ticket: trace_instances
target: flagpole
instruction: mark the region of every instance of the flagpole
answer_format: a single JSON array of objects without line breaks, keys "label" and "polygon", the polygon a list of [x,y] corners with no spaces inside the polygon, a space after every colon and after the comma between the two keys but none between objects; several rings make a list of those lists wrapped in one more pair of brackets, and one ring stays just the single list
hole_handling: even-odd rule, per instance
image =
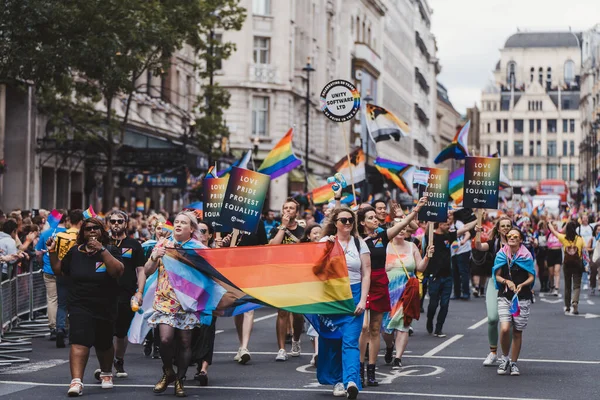
[{"label": "flagpole", "polygon": [[353,177],[352,166],[350,156],[349,143],[347,137],[347,135],[344,123],[341,123],[344,142],[345,142],[347,158],[349,171],[350,173],[350,177],[353,194],[353,199],[354,205],[357,205],[355,186]]}]

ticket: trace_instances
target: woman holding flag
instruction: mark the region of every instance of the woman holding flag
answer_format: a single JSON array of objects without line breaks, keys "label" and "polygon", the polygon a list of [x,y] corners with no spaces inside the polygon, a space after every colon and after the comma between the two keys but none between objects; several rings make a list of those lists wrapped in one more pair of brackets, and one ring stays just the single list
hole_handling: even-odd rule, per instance
[{"label": "woman holding flag", "polygon": [[[520,354],[523,330],[527,327],[533,295],[532,290],[535,280],[535,273],[534,262],[531,254],[523,244],[525,234],[513,227],[506,235],[507,244],[503,246],[496,256],[492,273],[493,281],[498,292],[498,311],[500,323],[500,340],[502,355],[497,371],[499,375],[519,376],[520,372],[516,363]],[[510,332],[512,324],[512,343],[511,356],[509,359],[509,349],[511,342]]]},{"label": "woman holding flag", "polygon": [[[168,388],[169,384],[175,382],[175,395],[179,397],[186,397],[183,384],[188,367],[192,359],[192,334],[193,328],[200,325],[200,321],[192,308],[176,295],[182,280],[172,281],[172,277],[177,277],[178,272],[185,273],[185,271],[175,271],[179,268],[186,268],[186,264],[173,263],[173,269],[165,267],[165,257],[168,249],[192,250],[206,248],[198,239],[198,222],[193,212],[185,211],[177,214],[174,223],[174,230],[172,239],[168,240],[163,238],[155,246],[149,259],[145,265],[145,274],[149,277],[158,269],[158,277],[153,307],[154,311],[148,322],[151,327],[158,327],[160,338],[160,353],[163,364],[163,376],[153,389],[154,393],[162,393]],[[177,374],[173,368],[173,364],[177,365]]]}]

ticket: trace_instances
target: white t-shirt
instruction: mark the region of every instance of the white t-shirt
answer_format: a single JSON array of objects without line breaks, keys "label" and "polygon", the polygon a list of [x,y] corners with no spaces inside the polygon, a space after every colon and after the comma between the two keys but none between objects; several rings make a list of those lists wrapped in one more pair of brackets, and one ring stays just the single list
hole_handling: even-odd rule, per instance
[{"label": "white t-shirt", "polygon": [[[360,254],[370,254],[370,252],[367,245],[362,238],[359,238],[360,246],[360,252],[356,247],[355,240],[351,237],[349,242],[347,246],[340,243],[340,245],[344,251],[345,256],[351,285],[353,284],[360,283],[362,279],[361,268],[362,262],[361,264]],[[327,237],[323,237],[319,242],[325,242],[330,239]]]},{"label": "white t-shirt", "polygon": [[579,234],[584,240],[586,247],[593,235],[594,224],[589,224],[585,226],[584,225],[580,225],[577,229],[577,234]]}]

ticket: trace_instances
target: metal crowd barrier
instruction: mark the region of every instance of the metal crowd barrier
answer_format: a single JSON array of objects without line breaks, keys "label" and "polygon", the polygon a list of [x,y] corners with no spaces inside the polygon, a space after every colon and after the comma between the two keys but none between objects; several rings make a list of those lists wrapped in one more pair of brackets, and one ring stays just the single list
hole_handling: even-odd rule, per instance
[{"label": "metal crowd barrier", "polygon": [[9,266],[8,276],[12,277],[0,283],[0,368],[22,363],[28,363],[30,359],[14,355],[18,353],[31,352],[31,344],[28,340],[32,338],[45,336],[48,332],[47,321],[35,321],[35,312],[47,308],[46,293],[42,269],[34,270],[35,262],[32,258],[24,270],[14,271],[12,266]]}]

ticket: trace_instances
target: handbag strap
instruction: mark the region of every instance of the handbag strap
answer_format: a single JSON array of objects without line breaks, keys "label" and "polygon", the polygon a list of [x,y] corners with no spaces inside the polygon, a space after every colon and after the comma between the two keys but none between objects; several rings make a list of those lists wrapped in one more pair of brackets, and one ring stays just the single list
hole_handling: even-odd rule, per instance
[{"label": "handbag strap", "polygon": [[393,240],[389,243],[391,244],[393,249],[397,256],[399,261],[400,261],[401,265],[404,270],[407,277],[411,277],[410,276],[402,260],[401,259],[399,254],[394,244]]}]

